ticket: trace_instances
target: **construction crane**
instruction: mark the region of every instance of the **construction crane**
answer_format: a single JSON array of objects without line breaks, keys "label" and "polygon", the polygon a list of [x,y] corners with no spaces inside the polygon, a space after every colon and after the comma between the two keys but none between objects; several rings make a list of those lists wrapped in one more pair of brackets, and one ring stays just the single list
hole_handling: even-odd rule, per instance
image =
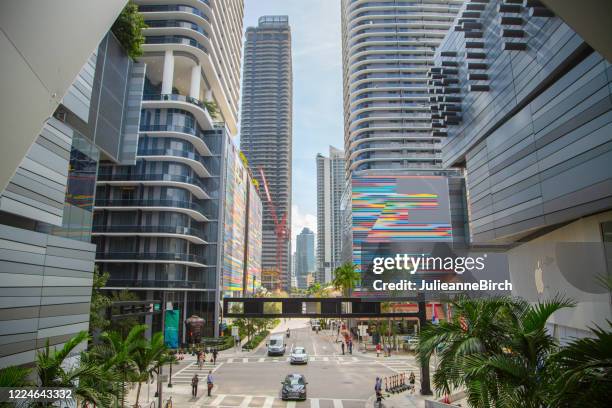
[{"label": "construction crane", "polygon": [[283,248],[283,245],[286,245],[290,232],[290,228],[287,224],[287,212],[285,212],[279,220],[275,205],[271,198],[267,181],[265,175],[263,167],[259,167],[259,170],[264,188],[267,203],[270,209],[274,224],[274,230],[276,238],[276,270],[282,283]]}]

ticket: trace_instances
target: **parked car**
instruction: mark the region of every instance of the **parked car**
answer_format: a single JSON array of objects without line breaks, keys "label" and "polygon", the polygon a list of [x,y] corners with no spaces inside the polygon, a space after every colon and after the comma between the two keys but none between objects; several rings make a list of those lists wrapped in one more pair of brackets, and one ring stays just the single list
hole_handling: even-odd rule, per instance
[{"label": "parked car", "polygon": [[295,347],[292,352],[290,356],[290,364],[307,364],[308,362],[308,355],[306,352],[304,347]]},{"label": "parked car", "polygon": [[305,378],[302,374],[290,374],[286,376],[285,380],[281,382],[282,386],[281,391],[281,400],[307,400],[307,390],[306,385],[308,384]]}]

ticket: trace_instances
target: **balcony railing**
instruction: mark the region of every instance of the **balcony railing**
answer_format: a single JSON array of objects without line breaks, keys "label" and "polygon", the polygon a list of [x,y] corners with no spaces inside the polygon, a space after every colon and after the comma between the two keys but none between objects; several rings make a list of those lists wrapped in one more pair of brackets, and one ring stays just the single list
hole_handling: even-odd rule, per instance
[{"label": "balcony railing", "polygon": [[96,260],[132,260],[137,261],[141,260],[146,261],[166,261],[170,262],[174,261],[198,263],[206,265],[206,259],[202,257],[192,254],[165,252],[96,252]]},{"label": "balcony railing", "polygon": [[209,36],[208,32],[196,24],[190,22],[177,20],[148,20],[144,23],[150,28],[187,28],[196,31],[200,33],[206,37],[210,37]]},{"label": "balcony railing", "polygon": [[187,37],[175,35],[173,36],[145,36],[145,44],[179,44],[192,46],[199,49],[208,55],[208,50],[196,40]]},{"label": "balcony railing", "polygon": [[175,288],[179,289],[183,288],[198,289],[202,289],[206,288],[206,284],[204,282],[194,281],[161,280],[149,280],[127,279],[111,279],[107,280],[106,287],[132,287],[155,288]]},{"label": "balcony railing", "polygon": [[[141,12],[175,12],[175,11],[192,13],[199,16],[207,21],[210,21],[209,17],[200,10],[193,7],[180,5],[141,5],[138,10]],[[208,5],[209,5],[208,1],[199,0]]]},{"label": "balcony railing", "polygon": [[170,149],[140,149],[139,147],[137,155],[140,156],[161,156],[180,157],[192,160],[197,162],[202,165],[208,174],[211,174],[208,169],[204,162],[203,158],[199,154],[192,152],[184,150]]},{"label": "balcony railing", "polygon": [[150,100],[155,101],[164,100],[168,100],[186,102],[193,104],[199,107],[208,112],[208,110],[203,102],[195,98],[188,96],[177,94],[144,94],[142,99],[146,101]]},{"label": "balcony railing", "polygon": [[190,235],[197,237],[205,241],[209,241],[207,235],[202,231],[200,229],[182,226],[168,225],[92,225],[92,232],[97,233],[150,233]]},{"label": "balcony railing", "polygon": [[163,199],[95,199],[95,206],[102,207],[169,207],[189,209],[200,213],[206,217],[211,218],[207,215],[202,206],[194,202],[177,200]]},{"label": "balcony railing", "polygon": [[141,174],[98,174],[98,181],[144,181],[179,182],[194,185],[200,188],[206,192],[206,186],[197,178],[189,176],[168,174],[157,174],[143,173]]}]

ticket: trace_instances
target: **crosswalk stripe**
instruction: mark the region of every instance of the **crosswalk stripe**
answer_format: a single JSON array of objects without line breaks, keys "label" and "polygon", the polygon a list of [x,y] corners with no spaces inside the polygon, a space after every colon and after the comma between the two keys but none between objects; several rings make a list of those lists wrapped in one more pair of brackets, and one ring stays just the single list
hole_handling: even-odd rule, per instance
[{"label": "crosswalk stripe", "polygon": [[248,363],[249,359],[247,358],[243,358],[243,362],[246,363]]},{"label": "crosswalk stripe", "polygon": [[310,359],[310,361],[317,361],[317,358],[315,356],[311,356]]},{"label": "crosswalk stripe", "polygon": [[354,361],[358,361],[360,360],[356,357],[352,357],[352,360]]},{"label": "crosswalk stripe", "polygon": [[262,357],[260,358],[259,358],[258,362],[264,362],[265,360],[266,359]]},{"label": "crosswalk stripe", "polygon": [[228,358],[228,361],[226,362],[231,363],[235,360],[232,358]]},{"label": "crosswalk stripe", "polygon": [[240,406],[240,408],[247,408],[249,405],[252,399],[252,396],[247,396],[242,402]]},{"label": "crosswalk stripe", "polygon": [[294,401],[289,401],[288,403],[287,401],[286,408],[294,408],[296,406],[296,402]]},{"label": "crosswalk stripe", "polygon": [[319,399],[315,398],[311,399],[311,408],[318,408],[320,407],[319,403]]},{"label": "crosswalk stripe", "polygon": [[333,402],[333,407],[336,408],[343,408],[343,406],[342,401],[338,399],[334,399]]},{"label": "crosswalk stripe", "polygon": [[329,361],[329,357],[323,357],[323,361]]},{"label": "crosswalk stripe", "polygon": [[271,408],[274,401],[274,397],[266,397],[263,407],[264,408]]},{"label": "crosswalk stripe", "polygon": [[220,405],[221,401],[225,398],[225,395],[224,394],[220,394],[209,404],[212,406],[216,406]]}]

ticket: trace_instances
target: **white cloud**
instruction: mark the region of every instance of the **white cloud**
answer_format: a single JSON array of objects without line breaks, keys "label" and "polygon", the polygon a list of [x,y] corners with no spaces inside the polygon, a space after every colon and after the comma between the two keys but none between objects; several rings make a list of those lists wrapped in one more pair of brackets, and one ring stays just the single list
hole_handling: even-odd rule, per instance
[{"label": "white cloud", "polygon": [[294,204],[292,207],[291,233],[292,237],[292,252],[294,252],[296,247],[296,236],[301,232],[304,227],[311,229],[312,231],[316,233],[316,229],[317,220],[315,215],[301,212],[298,205]]}]

